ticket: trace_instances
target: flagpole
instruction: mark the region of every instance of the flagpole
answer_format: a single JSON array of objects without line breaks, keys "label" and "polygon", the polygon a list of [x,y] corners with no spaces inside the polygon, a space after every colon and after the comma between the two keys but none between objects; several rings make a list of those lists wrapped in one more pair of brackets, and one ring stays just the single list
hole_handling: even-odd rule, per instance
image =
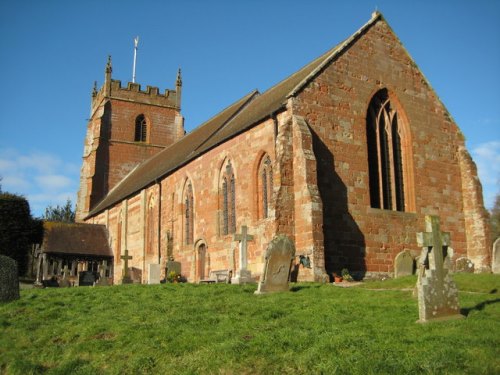
[{"label": "flagpole", "polygon": [[138,35],[135,39],[134,37],[134,51],[133,68],[133,72],[132,83],[135,83],[136,73],[136,63],[137,53],[139,38]]}]

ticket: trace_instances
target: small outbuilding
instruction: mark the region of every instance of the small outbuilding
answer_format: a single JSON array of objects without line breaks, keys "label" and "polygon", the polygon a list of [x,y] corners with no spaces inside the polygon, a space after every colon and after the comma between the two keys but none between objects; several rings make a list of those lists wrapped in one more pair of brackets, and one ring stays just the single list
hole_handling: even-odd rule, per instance
[{"label": "small outbuilding", "polygon": [[37,253],[38,257],[37,272],[37,284],[45,284],[50,281],[60,283],[63,279],[71,285],[79,285],[85,274],[85,280],[89,280],[89,273],[93,274],[95,281],[101,276],[113,278],[113,254],[109,245],[108,231],[104,225],[73,223],[44,222],[44,236],[42,245]]}]

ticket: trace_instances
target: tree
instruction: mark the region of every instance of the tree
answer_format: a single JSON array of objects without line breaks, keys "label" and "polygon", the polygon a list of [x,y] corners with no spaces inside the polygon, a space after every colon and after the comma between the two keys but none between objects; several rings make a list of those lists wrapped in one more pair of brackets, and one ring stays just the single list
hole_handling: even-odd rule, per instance
[{"label": "tree", "polygon": [[493,241],[497,238],[500,237],[500,193],[497,193],[494,205],[490,212],[491,233]]},{"label": "tree", "polygon": [[65,206],[59,206],[53,207],[50,205],[45,209],[45,213],[42,218],[47,221],[64,222],[70,223],[75,221],[75,211],[73,210],[73,206],[71,200],[67,199]]},{"label": "tree", "polygon": [[32,243],[41,243],[43,235],[43,230],[41,226],[41,222],[32,218],[28,201],[23,197],[18,195],[7,193],[0,193],[0,254],[8,256],[17,261],[19,275],[24,275],[26,272],[29,255]]}]

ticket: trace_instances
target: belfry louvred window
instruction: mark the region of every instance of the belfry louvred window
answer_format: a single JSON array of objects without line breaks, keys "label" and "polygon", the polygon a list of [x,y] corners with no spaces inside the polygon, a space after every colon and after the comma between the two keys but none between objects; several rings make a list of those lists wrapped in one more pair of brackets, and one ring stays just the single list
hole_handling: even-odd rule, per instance
[{"label": "belfry louvred window", "polygon": [[402,127],[400,123],[400,119],[396,110],[391,104],[388,93],[386,89],[382,89],[373,97],[368,108],[367,119],[367,137],[369,172],[370,201],[373,208],[377,208],[398,211],[405,211],[405,201],[402,144],[403,144],[402,133]]},{"label": "belfry louvred window", "polygon": [[136,118],[135,125],[135,134],[134,141],[137,142],[146,142],[147,140],[147,124],[145,116],[141,114]]}]

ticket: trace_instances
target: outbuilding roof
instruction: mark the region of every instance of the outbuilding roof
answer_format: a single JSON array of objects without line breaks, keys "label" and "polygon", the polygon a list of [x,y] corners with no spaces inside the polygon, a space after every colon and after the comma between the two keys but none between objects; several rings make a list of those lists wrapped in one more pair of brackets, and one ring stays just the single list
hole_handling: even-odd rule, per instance
[{"label": "outbuilding roof", "polygon": [[261,94],[257,90],[253,91],[237,101],[178,141],[139,165],[133,170],[104,197],[90,212],[88,218],[95,215],[116,203],[136,193],[142,189],[150,185],[218,145],[236,136],[285,108],[288,98],[295,96],[324,68],[347,48],[364,32],[378,20],[383,19],[381,12],[374,12],[371,19],[349,38],[325,53],[298,71]]},{"label": "outbuilding roof", "polygon": [[51,253],[107,257],[112,257],[113,255],[109,245],[107,228],[103,225],[74,223],[44,222],[44,237],[42,245],[42,252],[47,253]]}]

